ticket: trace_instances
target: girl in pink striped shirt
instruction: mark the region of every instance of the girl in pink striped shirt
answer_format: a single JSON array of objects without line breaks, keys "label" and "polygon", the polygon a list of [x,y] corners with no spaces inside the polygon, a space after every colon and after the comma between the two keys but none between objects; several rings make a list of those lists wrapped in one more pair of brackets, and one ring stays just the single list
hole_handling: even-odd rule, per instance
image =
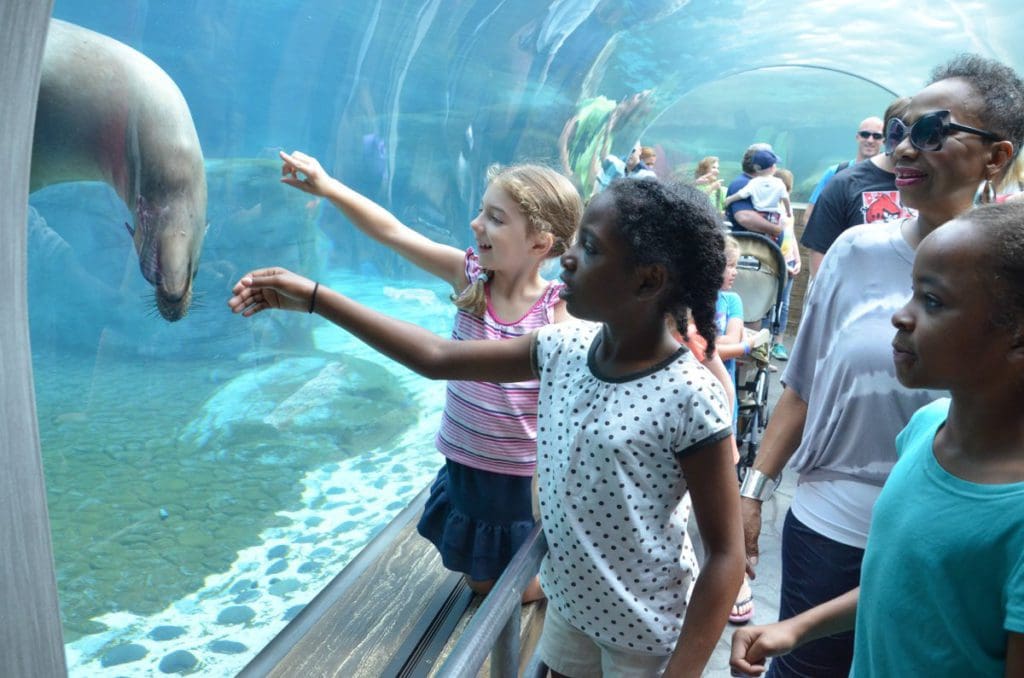
[{"label": "girl in pink striped shirt", "polygon": [[[300,152],[281,153],[283,182],[306,192],[329,199],[362,231],[416,265],[451,284],[456,311],[452,339],[507,339],[522,336],[542,326],[568,318],[559,294],[562,282],[546,280],[539,271],[547,260],[561,256],[568,248],[583,211],[579,194],[569,180],[548,167],[526,164],[491,169],[479,214],[470,224],[477,246],[464,251],[432,240],[405,225],[384,208],[329,176],[315,159]],[[531,485],[536,463],[536,426],[538,383],[534,380],[515,383],[450,381],[436,447],[447,458],[435,481],[417,530],[438,548],[445,567],[465,574],[472,590],[486,594],[533,527]],[[543,597],[536,579],[524,593],[524,602]]]}]

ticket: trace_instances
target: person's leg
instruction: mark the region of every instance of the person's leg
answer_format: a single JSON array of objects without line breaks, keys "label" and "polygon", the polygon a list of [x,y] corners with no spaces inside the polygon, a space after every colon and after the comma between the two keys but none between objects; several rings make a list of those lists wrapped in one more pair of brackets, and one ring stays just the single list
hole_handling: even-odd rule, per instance
[{"label": "person's leg", "polygon": [[781,340],[786,333],[790,303],[790,298],[794,281],[794,277],[788,277],[786,284],[783,289],[783,297],[779,312],[779,334],[778,339],[771,349],[771,356],[779,360],[788,360],[788,353],[784,345]]},{"label": "person's leg", "polygon": [[779,332],[780,336],[785,335],[788,321],[790,302],[790,298],[795,277],[788,276],[787,281],[783,289],[783,296],[779,314]]},{"label": "person's leg", "polygon": [[[522,595],[522,603],[525,604],[546,598],[540,586],[538,577],[535,576],[527,585]],[[474,580],[467,576],[466,581],[469,588],[478,594],[485,596],[491,591],[497,579],[481,580]]]},{"label": "person's leg", "polygon": [[[782,579],[780,589],[779,620],[789,618],[840,595],[858,586],[863,550],[836,542],[813,531],[796,519],[790,510],[785,519],[782,540]],[[770,678],[815,678],[823,676],[845,676],[849,674],[853,652],[853,633],[849,632],[823,638],[809,643],[785,655],[773,659],[766,675]]]}]

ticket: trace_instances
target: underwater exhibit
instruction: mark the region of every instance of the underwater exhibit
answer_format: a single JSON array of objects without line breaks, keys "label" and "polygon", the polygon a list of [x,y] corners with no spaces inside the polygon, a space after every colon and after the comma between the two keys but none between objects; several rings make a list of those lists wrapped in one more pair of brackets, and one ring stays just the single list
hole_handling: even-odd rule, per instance
[{"label": "underwater exhibit", "polygon": [[382,311],[448,336],[452,330],[451,288],[358,231],[332,203],[282,184],[279,151],[316,155],[327,171],[432,240],[463,249],[475,244],[469,224],[480,208],[489,166],[528,161],[553,166],[589,197],[604,155],[625,156],[637,140],[656,149],[659,179],[690,181],[700,158],[718,155],[725,180],[737,175],[747,145],[766,141],[795,176],[794,201],[805,201],[825,168],[852,156],[857,122],[920,87],[934,65],[961,51],[977,52],[1024,70],[1024,52],[1016,41],[1024,7],[1008,0],[927,3],[893,0],[778,3],[699,0],[290,0],[186,2],[163,0],[55,0],[43,66],[27,219],[29,319],[38,426],[68,671],[71,676],[234,675],[244,667],[357,553],[429,484],[444,460],[434,445],[446,384],[417,376],[314,314],[265,314],[243,321],[225,305],[233,285],[246,270],[283,265]]}]

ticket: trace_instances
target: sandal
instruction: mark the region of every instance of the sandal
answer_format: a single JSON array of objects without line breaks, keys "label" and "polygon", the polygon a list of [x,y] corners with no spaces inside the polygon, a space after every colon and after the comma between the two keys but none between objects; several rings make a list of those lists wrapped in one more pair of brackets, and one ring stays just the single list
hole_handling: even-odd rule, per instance
[{"label": "sandal", "polygon": [[728,619],[730,623],[738,625],[745,624],[751,620],[754,614],[754,606],[753,595],[748,581],[745,576],[736,601],[733,606]]}]

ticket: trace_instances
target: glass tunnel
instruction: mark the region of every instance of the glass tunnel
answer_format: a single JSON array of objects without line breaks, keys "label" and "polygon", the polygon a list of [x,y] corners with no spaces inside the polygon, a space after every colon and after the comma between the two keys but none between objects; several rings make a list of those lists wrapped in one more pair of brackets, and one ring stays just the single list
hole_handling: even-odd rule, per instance
[{"label": "glass tunnel", "polygon": [[[45,53],[31,164],[19,168],[31,181],[26,223],[29,340],[41,461],[67,671],[72,676],[156,676],[174,652],[182,670],[209,675],[235,675],[430,482],[443,460],[434,447],[445,384],[420,378],[317,316],[271,313],[244,320],[226,308],[231,286],[246,270],[277,264],[302,273],[392,315],[449,335],[454,310],[448,287],[360,233],[330,203],[281,184],[278,151],[303,150],[334,175],[431,239],[464,249],[474,243],[468,224],[479,208],[489,166],[531,160],[554,166],[588,196],[602,154],[626,155],[637,138],[659,152],[654,169],[661,179],[691,179],[698,159],[718,155],[726,180],[738,174],[742,153],[752,142],[768,142],[797,179],[793,197],[804,201],[825,169],[853,154],[856,124],[924,84],[932,67],[960,52],[978,52],[1024,71],[1018,28],[1024,24],[1024,6],[1017,2],[744,2],[701,0],[429,0],[287,1],[55,0]],[[168,216],[146,204],[146,190],[170,190],[172,176],[188,246],[176,254],[195,271],[188,300],[166,300],[153,285],[152,224]],[[119,139],[94,137],[96,116],[119,116]],[[145,75],[102,66],[103,59],[152,61]],[[72,57],[92,31],[117,46],[87,44],[82,60]],[[165,180],[143,189],[159,164]]]}]

